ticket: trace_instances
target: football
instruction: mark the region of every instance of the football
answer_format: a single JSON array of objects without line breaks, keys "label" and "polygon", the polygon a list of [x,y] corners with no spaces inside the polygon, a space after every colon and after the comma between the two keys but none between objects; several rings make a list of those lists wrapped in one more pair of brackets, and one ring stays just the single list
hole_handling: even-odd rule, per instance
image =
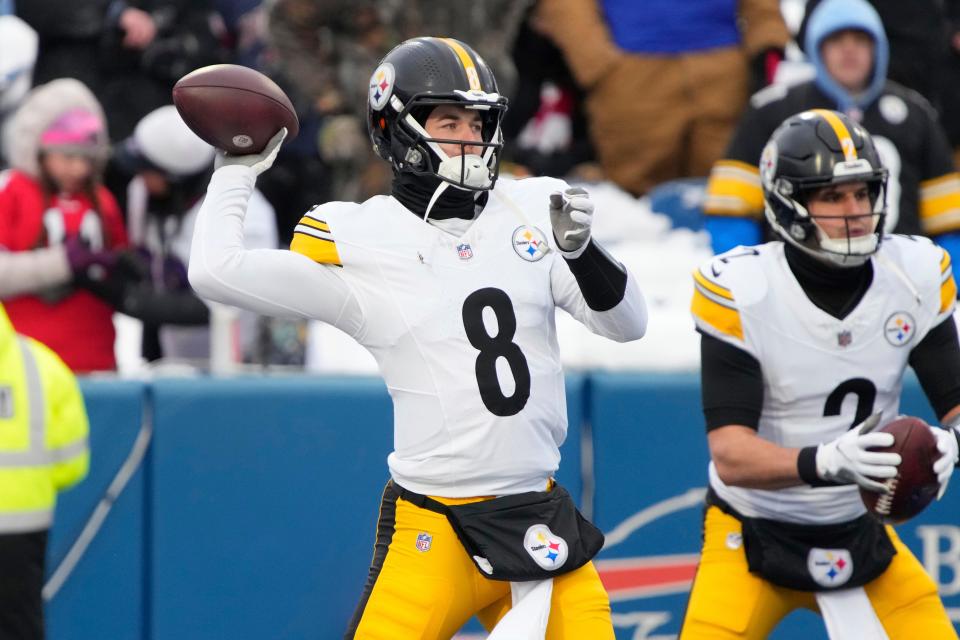
[{"label": "football", "polygon": [[870,448],[875,451],[900,453],[902,459],[897,476],[885,481],[892,493],[885,495],[860,488],[860,494],[864,504],[870,513],[887,523],[894,524],[903,522],[919,514],[936,496],[940,485],[932,467],[933,463],[939,455],[936,438],[926,423],[918,417],[901,416],[877,430],[894,434],[895,440],[892,446]]},{"label": "football", "polygon": [[199,137],[216,148],[238,155],[259,153],[282,127],[288,128],[287,141],[296,137],[299,131],[299,122],[291,101],[279,86],[262,73],[244,66],[229,64],[219,64],[199,68],[182,77],[173,88],[173,102],[184,121]]}]

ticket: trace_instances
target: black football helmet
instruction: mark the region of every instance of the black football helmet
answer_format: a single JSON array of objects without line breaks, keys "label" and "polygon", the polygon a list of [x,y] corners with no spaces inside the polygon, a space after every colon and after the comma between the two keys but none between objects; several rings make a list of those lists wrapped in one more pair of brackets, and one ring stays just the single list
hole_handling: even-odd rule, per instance
[{"label": "black football helmet", "polygon": [[[381,61],[370,80],[368,99],[368,128],[374,149],[381,158],[390,162],[394,171],[437,177],[449,186],[470,191],[485,191],[492,188],[497,178],[503,142],[500,124],[507,107],[507,99],[499,94],[494,74],[486,62],[469,46],[452,38],[420,37],[405,41],[390,51]],[[482,120],[482,142],[430,138],[423,126],[432,108],[442,104],[456,104],[479,112]],[[450,157],[440,148],[439,144],[460,144],[462,153],[469,146],[481,147],[482,155],[461,153],[459,157]]]},{"label": "black football helmet", "polygon": [[[760,172],[766,216],[773,229],[786,241],[817,258],[843,266],[863,264],[879,248],[884,232],[887,174],[870,134],[863,128],[841,113],[824,109],[814,109],[789,117],[775,130],[762,153],[760,161]],[[807,199],[812,192],[825,187],[850,182],[864,182],[868,187],[871,209],[866,215],[874,218],[873,233],[856,237],[829,238],[816,222],[817,216],[810,216]]]}]

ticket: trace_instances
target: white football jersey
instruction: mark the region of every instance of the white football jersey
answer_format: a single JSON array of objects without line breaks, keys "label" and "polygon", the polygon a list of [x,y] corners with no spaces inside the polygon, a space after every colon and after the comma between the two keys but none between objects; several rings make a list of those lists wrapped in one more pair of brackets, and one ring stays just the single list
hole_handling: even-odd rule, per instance
[{"label": "white football jersey", "polygon": [[[936,325],[953,313],[956,295],[949,255],[926,238],[887,235],[873,261],[873,281],[855,309],[841,321],[811,303],[788,266],[782,242],[733,249],[706,262],[694,273],[695,287],[692,310],[698,329],[748,352],[760,362],[764,394],[758,436],[786,448],[801,448],[833,440],[873,413],[881,411],[883,423],[897,417],[903,376],[911,349]],[[851,520],[864,512],[856,485],[815,489],[806,485],[776,490],[759,490],[724,485],[711,462],[709,469],[710,484],[719,495],[744,515],[804,523],[833,523]]]},{"label": "white football jersey", "polygon": [[570,270],[553,245],[548,206],[550,192],[567,188],[564,182],[544,177],[518,181],[500,178],[481,215],[458,236],[419,219],[392,197],[379,196],[362,203],[329,203],[311,210],[297,225],[290,252],[246,252],[222,238],[234,234],[231,201],[244,184],[223,169],[214,175],[194,242],[191,267],[209,265],[214,281],[203,293],[226,302],[275,313],[291,311],[328,322],[352,336],[374,355],[394,403],[394,450],[387,459],[393,477],[400,485],[418,493],[456,497],[509,494],[542,489],[559,464],[559,448],[566,435],[565,390],[554,321],[555,308],[560,306],[597,333],[621,341],[642,336],[646,316],[643,298],[630,275],[625,296],[618,306],[600,313],[589,309]]}]

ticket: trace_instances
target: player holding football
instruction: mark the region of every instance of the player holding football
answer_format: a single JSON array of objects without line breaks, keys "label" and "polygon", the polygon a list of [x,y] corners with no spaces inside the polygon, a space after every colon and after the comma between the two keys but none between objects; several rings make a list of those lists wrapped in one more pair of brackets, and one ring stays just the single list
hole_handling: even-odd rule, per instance
[{"label": "player holding football", "polygon": [[765,638],[785,615],[799,606],[821,611],[831,638],[957,638],[933,582],[893,530],[866,513],[856,485],[883,492],[880,480],[895,477],[900,454],[867,451],[869,447],[892,445],[894,436],[861,428],[896,417],[904,370],[910,364],[944,427],[933,427],[941,454],[933,464],[943,494],[959,454],[955,424],[960,411],[960,348],[953,316],[956,292],[949,254],[922,237],[882,235],[887,175],[868,132],[838,112],[817,109],[789,117],[772,135],[762,155],[760,170],[767,218],[782,240],[752,247],[738,247],[707,262],[696,271],[692,312],[702,339],[702,392],[711,458],[702,556],[680,636],[682,640]]},{"label": "player holding football", "polygon": [[[347,638],[449,638],[475,614],[489,629],[511,609],[511,585],[482,575],[498,571],[498,558],[471,557],[442,511],[452,506],[534,498],[542,505],[560,493],[552,480],[566,431],[565,390],[554,321],[555,307],[563,308],[595,332],[618,341],[636,340],[644,334],[647,308],[634,278],[590,237],[593,207],[587,193],[555,179],[497,180],[502,141],[500,122],[506,107],[489,66],[467,45],[453,39],[415,38],[387,53],[370,80],[368,125],[375,149],[394,169],[393,193],[360,203],[331,202],[312,209],[298,223],[290,251],[242,249],[242,220],[257,175],[271,166],[283,136],[276,136],[261,155],[221,158],[199,215],[190,260],[190,282],[203,297],[269,314],[313,318],[328,322],[355,338],[375,356],[395,405],[395,449],[388,458],[391,479],[383,494],[373,562],[361,601],[347,632]],[[588,556],[578,568],[553,578],[547,638],[613,638],[608,598]],[[526,549],[540,564],[575,556],[575,539],[552,539]],[[521,540],[536,522],[521,520],[515,523]]]}]

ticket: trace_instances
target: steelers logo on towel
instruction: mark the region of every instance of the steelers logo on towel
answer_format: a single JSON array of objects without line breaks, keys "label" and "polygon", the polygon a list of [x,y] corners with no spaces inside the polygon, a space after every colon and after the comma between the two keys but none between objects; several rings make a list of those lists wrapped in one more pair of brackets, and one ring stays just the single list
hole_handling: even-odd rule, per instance
[{"label": "steelers logo on towel", "polygon": [[853,562],[849,551],[845,549],[832,549],[810,548],[807,561],[808,569],[813,579],[819,584],[826,587],[837,587],[846,583],[852,575],[853,569]]},{"label": "steelers logo on towel", "polygon": [[905,345],[910,342],[915,332],[915,322],[911,315],[905,312],[895,312],[886,321],[884,327],[884,336],[891,345],[899,347]]},{"label": "steelers logo on towel", "polygon": [[395,79],[395,71],[393,65],[389,63],[384,63],[375,70],[370,79],[369,90],[369,102],[372,108],[377,111],[382,110],[387,103],[393,91]]},{"label": "steelers logo on towel", "polygon": [[536,227],[524,225],[516,229],[513,233],[512,240],[512,244],[515,251],[520,257],[527,261],[532,262],[538,261],[545,256],[549,249],[545,235]]},{"label": "steelers logo on towel", "polygon": [[564,539],[556,535],[544,524],[536,524],[529,527],[524,537],[524,547],[537,564],[544,569],[550,571],[560,568],[566,561],[568,557],[568,545]]}]

